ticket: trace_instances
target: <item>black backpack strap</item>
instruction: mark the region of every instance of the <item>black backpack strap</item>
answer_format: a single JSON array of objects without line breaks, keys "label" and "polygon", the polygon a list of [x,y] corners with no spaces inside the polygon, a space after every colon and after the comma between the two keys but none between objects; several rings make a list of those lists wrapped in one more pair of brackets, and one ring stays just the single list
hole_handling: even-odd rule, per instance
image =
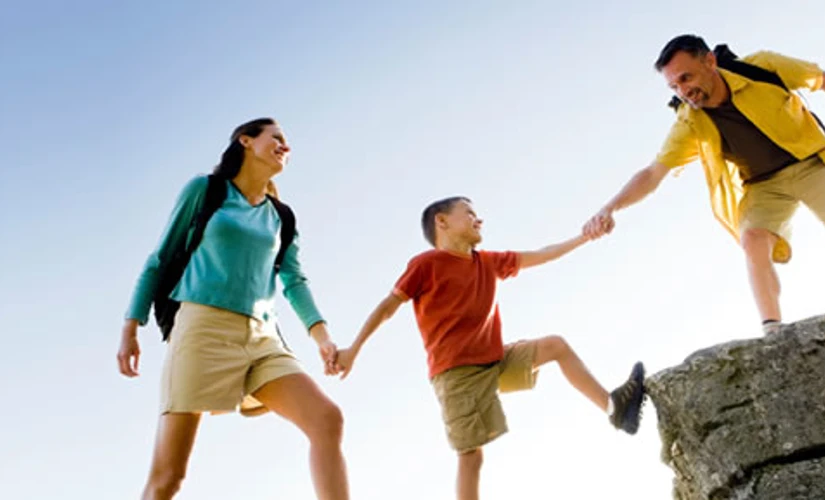
[{"label": "black backpack strap", "polygon": [[279,271],[285,256],[286,251],[295,238],[296,232],[296,218],[292,209],[286,204],[274,197],[268,196],[269,200],[271,201],[277,212],[281,221],[280,236],[281,243],[278,252],[276,256],[274,265],[276,275]]},{"label": "black backpack strap", "polygon": [[227,195],[226,180],[209,174],[204,200],[190,224],[186,242],[174,251],[168,264],[162,268],[159,282],[153,298],[153,302],[155,317],[162,334],[163,341],[167,341],[173,327],[174,319],[180,304],[169,297],[181,278],[194,251],[201,242],[205,228],[210,218],[222,205]]},{"label": "black backpack strap", "polygon": [[[739,59],[737,55],[729,48],[727,44],[719,44],[713,48],[713,52],[716,57],[718,66],[722,68],[754,81],[772,84],[778,86],[787,92],[791,92],[779,75],[771,71],[746,62]],[[679,97],[674,95],[667,105],[677,112],[682,102]],[[809,107],[808,111],[818,124],[823,131],[825,131],[825,124]]]},{"label": "black backpack strap", "polygon": [[[788,87],[777,73],[746,62],[741,60],[730,50],[726,44],[718,44],[713,51],[717,58],[717,62],[718,66],[743,76],[751,80],[772,84],[777,86],[790,93],[790,91]],[[807,110],[817,122],[821,128],[825,131],[825,125],[815,113],[810,109]]]},{"label": "black backpack strap", "polygon": [[187,259],[197,247],[202,239],[206,226],[209,220],[222,205],[227,196],[226,180],[211,173],[208,177],[208,183],[204,202],[199,212],[192,222],[192,231],[187,243],[186,248]]},{"label": "black backpack strap", "polygon": [[717,59],[717,65],[722,68],[754,81],[769,83],[788,91],[787,87],[781,78],[774,72],[746,62],[741,60],[730,50],[726,44],[720,44],[715,47],[713,51]]}]

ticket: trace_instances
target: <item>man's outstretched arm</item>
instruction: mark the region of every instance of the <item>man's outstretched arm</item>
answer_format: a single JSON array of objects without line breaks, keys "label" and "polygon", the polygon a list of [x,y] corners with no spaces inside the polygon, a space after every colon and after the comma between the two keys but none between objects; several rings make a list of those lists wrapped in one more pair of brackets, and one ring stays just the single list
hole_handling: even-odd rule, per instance
[{"label": "man's outstretched arm", "polygon": [[583,226],[583,233],[589,238],[597,238],[611,232],[615,224],[612,213],[637,203],[656,190],[670,169],[662,163],[654,162],[653,164],[637,172],[609,202]]}]

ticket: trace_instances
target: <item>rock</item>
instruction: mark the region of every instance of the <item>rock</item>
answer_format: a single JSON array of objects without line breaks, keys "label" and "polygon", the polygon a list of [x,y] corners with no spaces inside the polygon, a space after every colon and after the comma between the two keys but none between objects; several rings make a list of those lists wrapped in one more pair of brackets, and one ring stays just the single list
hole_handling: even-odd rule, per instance
[{"label": "rock", "polygon": [[657,411],[662,442],[662,460],[675,472],[673,497],[678,500],[780,500],[825,499],[825,315],[782,327],[780,332],[769,337],[725,343],[696,352],[679,365],[651,376],[646,382],[647,391]]}]

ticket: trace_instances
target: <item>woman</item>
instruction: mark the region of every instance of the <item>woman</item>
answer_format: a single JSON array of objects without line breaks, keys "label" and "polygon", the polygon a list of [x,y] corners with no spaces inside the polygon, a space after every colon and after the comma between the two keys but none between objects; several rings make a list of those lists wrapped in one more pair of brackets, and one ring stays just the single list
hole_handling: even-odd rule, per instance
[{"label": "woman", "polygon": [[[230,143],[213,174],[226,182],[226,200],[207,222],[200,244],[196,247],[171,298],[180,302],[162,374],[161,413],[150,474],[143,495],[144,500],[171,499],[181,486],[202,412],[234,411],[243,403],[257,403],[296,424],[310,440],[310,463],[315,489],[319,499],[348,499],[348,487],[341,445],[343,419],[340,411],[303,370],[281,338],[274,318],[275,279],[274,260],[280,244],[278,213],[266,195],[278,195],[270,179],[284,169],[290,149],[278,124],[273,119],[263,118],[244,123],[233,132]],[[193,220],[203,204],[209,178],[200,175],[184,186],[158,248],[149,258],[139,278],[127,313],[117,358],[122,375],[136,377],[140,353],[136,328],[146,323],[163,264],[186,239]],[[299,263],[297,243],[293,240],[286,252],[279,273],[284,287],[284,294],[316,342],[328,373],[334,373],[336,348],[329,337],[324,320],[315,305]]]}]

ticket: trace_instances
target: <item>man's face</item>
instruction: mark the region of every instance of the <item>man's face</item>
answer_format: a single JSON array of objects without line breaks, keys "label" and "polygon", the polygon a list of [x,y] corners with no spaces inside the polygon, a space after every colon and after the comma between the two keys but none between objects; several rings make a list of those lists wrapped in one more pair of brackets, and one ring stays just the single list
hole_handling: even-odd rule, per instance
[{"label": "man's face", "polygon": [[683,100],[694,108],[704,108],[716,89],[716,58],[711,52],[702,56],[694,56],[686,52],[677,52],[668,64],[662,68],[661,72],[665,78],[669,87]]}]

